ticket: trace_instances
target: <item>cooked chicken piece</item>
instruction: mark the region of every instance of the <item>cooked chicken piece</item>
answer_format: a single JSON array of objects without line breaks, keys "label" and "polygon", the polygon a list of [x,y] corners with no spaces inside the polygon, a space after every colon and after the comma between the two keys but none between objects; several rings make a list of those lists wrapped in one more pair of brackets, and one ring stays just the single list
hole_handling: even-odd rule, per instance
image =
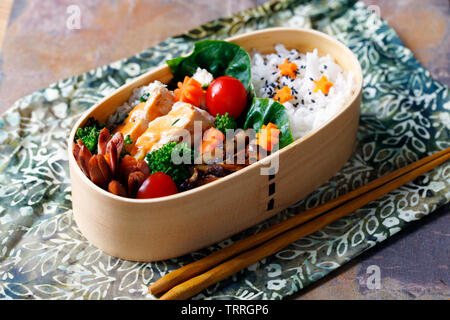
[{"label": "cooked chicken piece", "polygon": [[[190,104],[182,102],[178,102],[173,105],[172,109],[167,115],[159,117],[149,123],[148,128],[138,139],[131,153],[136,159],[143,159],[148,152],[155,150],[172,141],[181,141],[188,136],[193,137],[195,122],[201,122],[201,128],[202,132],[213,125],[215,118],[205,111]],[[192,145],[195,142],[190,139]],[[201,140],[201,135],[198,136]]]},{"label": "cooked chicken piece", "polygon": [[124,123],[116,128],[113,133],[121,132],[125,138],[128,134],[133,142],[133,144],[125,146],[127,151],[131,151],[134,144],[142,133],[147,129],[149,123],[156,118],[167,114],[171,109],[175,102],[173,93],[167,89],[165,85],[158,81],[154,81],[150,86],[149,97],[147,101],[141,103],[132,109],[128,116],[124,121]]}]

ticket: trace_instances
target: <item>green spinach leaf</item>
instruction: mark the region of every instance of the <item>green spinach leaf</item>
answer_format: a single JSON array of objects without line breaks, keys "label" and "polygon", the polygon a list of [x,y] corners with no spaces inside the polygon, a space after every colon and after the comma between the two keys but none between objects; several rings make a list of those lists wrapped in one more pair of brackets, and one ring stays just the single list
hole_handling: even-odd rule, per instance
[{"label": "green spinach leaf", "polygon": [[288,145],[294,141],[290,127],[289,117],[284,106],[272,99],[264,98],[254,98],[246,117],[244,125],[244,129],[251,128],[258,132],[259,132],[262,126],[266,125],[270,122],[276,125],[280,132],[279,147],[280,149]]},{"label": "green spinach leaf", "polygon": [[180,57],[166,61],[174,75],[173,84],[183,80],[185,76],[192,76],[196,71],[198,67],[208,70],[215,78],[226,75],[234,77],[241,81],[246,89],[249,95],[252,93],[251,78],[251,64],[250,57],[246,51],[238,45],[226,41],[214,40],[203,40],[195,43],[193,53],[186,57]]}]

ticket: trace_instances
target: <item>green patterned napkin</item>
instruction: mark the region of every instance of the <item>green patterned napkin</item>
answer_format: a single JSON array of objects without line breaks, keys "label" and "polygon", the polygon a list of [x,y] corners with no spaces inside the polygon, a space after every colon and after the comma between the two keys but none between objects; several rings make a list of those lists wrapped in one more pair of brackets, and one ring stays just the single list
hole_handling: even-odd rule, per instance
[{"label": "green patterned napkin", "polygon": [[[385,173],[449,146],[450,112],[449,89],[433,79],[403,44],[391,28],[362,4],[351,1],[284,1],[269,3],[233,16],[216,20],[180,36],[171,38],[130,58],[56,83],[18,101],[0,120],[0,298],[91,299],[151,299],[147,292],[147,286],[168,272],[275,223],[358,187]],[[81,113],[125,82],[174,57],[188,53],[196,40],[206,38],[223,38],[236,34],[274,26],[284,26],[313,28],[326,32],[350,47],[357,55],[362,65],[365,81],[357,146],[354,154],[343,169],[311,195],[267,221],[218,244],[179,258],[153,263],[135,263],[110,257],[88,243],[77,228],[72,216],[70,185],[66,152],[66,139],[72,126]],[[263,260],[199,294],[195,299],[280,299],[300,290],[380,242],[403,229],[412,221],[420,219],[450,201],[450,165],[448,163],[323,229],[286,247],[275,255]]]}]

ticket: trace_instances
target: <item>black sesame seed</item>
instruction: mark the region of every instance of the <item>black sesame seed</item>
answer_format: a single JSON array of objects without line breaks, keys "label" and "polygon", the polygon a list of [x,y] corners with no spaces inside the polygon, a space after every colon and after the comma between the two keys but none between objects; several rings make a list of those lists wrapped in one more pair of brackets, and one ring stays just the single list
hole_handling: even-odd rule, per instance
[{"label": "black sesame seed", "polygon": [[315,100],[312,99],[311,102],[314,103],[315,103]]},{"label": "black sesame seed", "polygon": [[308,78],[312,81],[314,81],[313,78]]}]

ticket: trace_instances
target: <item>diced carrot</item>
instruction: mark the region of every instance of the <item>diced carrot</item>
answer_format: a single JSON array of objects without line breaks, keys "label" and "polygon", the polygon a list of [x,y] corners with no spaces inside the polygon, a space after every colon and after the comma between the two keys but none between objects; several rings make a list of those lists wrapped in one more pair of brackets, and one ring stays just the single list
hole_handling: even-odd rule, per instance
[{"label": "diced carrot", "polygon": [[314,81],[315,85],[315,89],[312,91],[317,92],[320,90],[325,94],[327,95],[328,94],[330,89],[333,85],[333,83],[329,81],[328,81],[327,77],[323,75],[320,80],[316,81]]},{"label": "diced carrot", "polygon": [[275,89],[276,91],[276,95],[272,98],[276,101],[280,103],[283,103],[295,98],[291,95],[291,89],[287,86],[285,86],[281,89]]},{"label": "diced carrot", "polygon": [[225,139],[225,137],[223,133],[219,130],[213,127],[211,127],[204,132],[200,153],[204,154],[208,152],[212,152],[215,148],[222,146]]},{"label": "diced carrot", "polygon": [[281,76],[286,75],[291,78],[294,79],[296,78],[296,72],[298,68],[297,64],[293,63],[290,63],[288,59],[285,59],[284,63],[282,64],[278,64],[278,68],[280,69],[280,74],[283,75]]},{"label": "diced carrot", "polygon": [[274,145],[278,143],[279,141],[279,137],[280,131],[275,124],[271,123],[270,122],[267,126],[263,125],[259,133],[256,134],[257,140],[258,145],[259,145],[263,148],[269,151],[272,151]]},{"label": "diced carrot", "polygon": [[174,90],[175,98],[176,101],[180,101],[188,103],[198,107],[201,105],[203,99],[206,94],[206,90],[202,89],[201,83],[193,78],[186,76],[183,82],[178,82],[178,88]]}]

